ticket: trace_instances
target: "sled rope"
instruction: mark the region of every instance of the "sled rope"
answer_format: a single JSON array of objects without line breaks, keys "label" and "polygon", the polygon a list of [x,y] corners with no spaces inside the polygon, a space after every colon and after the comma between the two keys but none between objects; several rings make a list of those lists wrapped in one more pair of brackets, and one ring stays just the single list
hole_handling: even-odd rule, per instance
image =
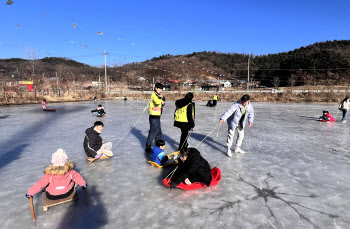
[{"label": "sled rope", "polygon": [[217,132],[216,137],[219,137],[219,131],[222,125],[222,124],[221,122]]},{"label": "sled rope", "polygon": [[[176,166],[176,168],[172,172],[169,173],[165,179],[167,179],[170,176],[169,180],[167,182],[169,183],[170,180],[170,181],[175,172],[177,170],[178,166]],[[170,175],[171,175],[171,176]]]},{"label": "sled rope", "polygon": [[125,133],[122,137],[115,145],[116,146],[113,146],[111,150],[113,150],[123,139],[136,125],[139,121],[145,112],[147,108],[148,108],[151,101],[151,99],[147,104],[147,105],[144,109],[140,116],[133,126]]},{"label": "sled rope", "polygon": [[208,134],[204,137],[202,141],[198,143],[198,145],[194,148],[196,148],[210,135],[220,124],[219,122]]}]

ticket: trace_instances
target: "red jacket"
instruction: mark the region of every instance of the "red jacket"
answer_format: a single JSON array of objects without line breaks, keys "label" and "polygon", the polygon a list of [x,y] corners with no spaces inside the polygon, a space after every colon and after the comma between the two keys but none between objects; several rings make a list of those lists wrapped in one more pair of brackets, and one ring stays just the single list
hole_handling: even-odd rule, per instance
[{"label": "red jacket", "polygon": [[329,122],[337,121],[335,119],[335,118],[328,113],[326,116],[328,118],[330,118]]},{"label": "red jacket", "polygon": [[28,194],[32,196],[41,191],[44,187],[49,186],[45,190],[51,195],[61,195],[67,193],[74,185],[76,183],[81,186],[82,186],[86,183],[85,181],[79,173],[74,170],[70,170],[64,175],[54,175],[46,174],[28,190]]}]

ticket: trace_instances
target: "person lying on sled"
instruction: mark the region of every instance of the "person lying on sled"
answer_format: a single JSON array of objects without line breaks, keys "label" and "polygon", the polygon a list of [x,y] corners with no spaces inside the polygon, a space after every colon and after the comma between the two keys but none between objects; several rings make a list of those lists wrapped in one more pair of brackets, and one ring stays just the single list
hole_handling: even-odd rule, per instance
[{"label": "person lying on sled", "polygon": [[182,182],[183,183],[189,185],[193,183],[198,182],[204,183],[209,188],[212,178],[211,173],[211,169],[209,163],[203,158],[198,150],[194,148],[184,148],[186,149],[181,149],[179,157],[180,159],[178,162],[178,167],[175,172],[171,179],[170,188],[173,189]]},{"label": "person lying on sled", "polygon": [[52,156],[51,164],[43,170],[45,175],[28,190],[26,197],[33,196],[37,193],[41,191],[46,186],[46,197],[51,200],[56,200],[65,198],[69,196],[73,193],[75,184],[82,186],[84,190],[87,186],[86,182],[80,174],[74,170],[74,165],[72,162],[68,161],[68,157],[63,149],[58,149]]},{"label": "person lying on sled", "polygon": [[334,117],[331,115],[330,114],[328,111],[323,111],[323,116],[320,116],[320,121],[331,122],[332,122],[336,121]]},{"label": "person lying on sled", "polygon": [[153,148],[151,154],[151,161],[155,162],[159,165],[162,165],[167,164],[167,161],[172,159],[173,157],[173,155],[169,156],[167,156],[164,154],[165,144],[164,140],[161,139],[157,141],[156,144]]}]

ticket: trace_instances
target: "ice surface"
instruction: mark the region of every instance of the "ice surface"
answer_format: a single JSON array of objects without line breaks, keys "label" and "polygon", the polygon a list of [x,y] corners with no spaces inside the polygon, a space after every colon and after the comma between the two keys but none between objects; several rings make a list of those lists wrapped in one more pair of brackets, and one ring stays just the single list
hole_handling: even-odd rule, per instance
[{"label": "ice surface", "polygon": [[[37,194],[34,198],[34,202],[37,219],[37,228],[350,228],[350,220],[349,143],[349,123],[323,123],[315,121],[326,108],[336,117],[337,105],[253,103],[255,110],[255,121],[252,127],[247,129],[242,147],[247,153],[243,155],[234,154],[232,158],[226,156],[226,140],[227,124],[223,125],[219,131],[215,130],[198,148],[212,167],[219,167],[222,172],[222,180],[218,186],[193,191],[171,190],[162,184],[162,176],[172,168],[158,169],[147,164],[148,155],[143,152],[149,128],[147,110],[136,126],[114,150],[115,157],[106,161],[97,161],[89,166],[82,148],[85,129],[89,127],[97,120],[101,120],[106,124],[101,137],[115,144],[134,124],[146,106],[147,101],[101,101],[107,113],[107,118],[92,117],[89,111],[96,108],[97,103],[89,102],[49,104],[48,108],[55,108],[57,112],[42,112],[41,105],[1,106],[0,121],[1,130],[0,147],[0,216],[1,228],[34,228],[31,218],[29,201],[24,197],[26,192],[42,175],[43,169],[49,164],[51,154],[59,148],[63,148],[88,183],[89,207],[84,204],[84,193],[80,186],[77,190],[81,200],[77,202],[70,202],[49,208],[47,212],[43,212],[41,196]],[[205,107],[206,102],[196,102],[196,127],[189,139],[189,145],[196,146],[217,124],[220,116],[232,104],[220,102],[216,108]],[[167,143],[166,152],[172,152],[177,149],[180,138],[180,130],[173,126],[174,101],[167,101],[161,121],[164,139]]]}]

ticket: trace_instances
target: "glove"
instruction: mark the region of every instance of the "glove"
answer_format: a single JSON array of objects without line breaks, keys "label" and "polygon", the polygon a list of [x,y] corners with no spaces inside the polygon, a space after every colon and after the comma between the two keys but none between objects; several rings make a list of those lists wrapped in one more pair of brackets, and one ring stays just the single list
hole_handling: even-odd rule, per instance
[{"label": "glove", "polygon": [[101,156],[102,155],[96,154],[95,159],[99,159]]},{"label": "glove", "polygon": [[82,188],[84,191],[87,187],[88,186],[86,182],[82,187]]},{"label": "glove", "polygon": [[24,195],[29,199],[31,196],[28,192],[27,194]]},{"label": "glove", "polygon": [[163,95],[162,100],[165,101],[166,101],[165,97]]},{"label": "glove", "polygon": [[171,190],[176,188],[177,184],[175,182],[171,182],[170,184],[170,188]]}]

